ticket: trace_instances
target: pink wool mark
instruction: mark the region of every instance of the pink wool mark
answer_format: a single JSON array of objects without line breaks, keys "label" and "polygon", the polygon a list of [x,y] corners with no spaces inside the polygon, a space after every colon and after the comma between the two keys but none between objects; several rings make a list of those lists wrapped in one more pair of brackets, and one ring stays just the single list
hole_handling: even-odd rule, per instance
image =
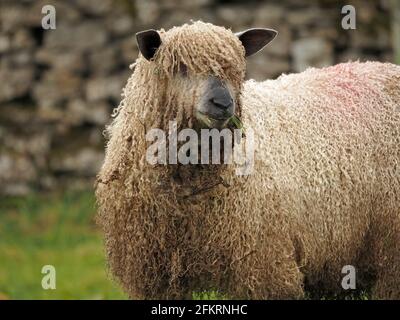
[{"label": "pink wool mark", "polygon": [[359,63],[355,62],[356,63],[345,63],[326,68],[321,70],[324,74],[324,80],[322,83],[322,88],[331,98],[332,104],[331,106],[339,111],[351,114],[362,114],[363,110],[367,106],[369,101],[378,97],[379,95],[376,90],[374,90],[373,80],[365,77],[365,73],[360,72]]}]

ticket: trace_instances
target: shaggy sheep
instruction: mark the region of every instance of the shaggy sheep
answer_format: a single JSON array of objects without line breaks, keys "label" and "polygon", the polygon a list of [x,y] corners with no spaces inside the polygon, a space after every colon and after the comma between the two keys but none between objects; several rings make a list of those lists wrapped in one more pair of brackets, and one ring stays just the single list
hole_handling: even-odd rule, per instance
[{"label": "shaggy sheep", "polygon": [[[217,289],[233,298],[302,298],[307,288],[326,292],[341,292],[342,266],[353,265],[357,271],[357,288],[371,289],[374,298],[400,298],[400,67],[386,63],[348,63],[322,69],[311,69],[299,74],[283,75],[277,79],[262,82],[244,81],[245,57],[259,50],[276,35],[272,30],[255,29],[236,35],[224,28],[201,22],[196,22],[167,31],[146,31],[137,35],[141,55],[136,62],[134,72],[124,90],[123,99],[108,130],[109,140],[104,164],[98,176],[96,195],[99,208],[98,220],[105,234],[106,250],[111,271],[131,298],[190,298],[193,291]],[[247,176],[235,175],[235,165],[151,165],[144,159],[148,145],[144,135],[152,128],[168,129],[168,121],[176,119],[179,128],[194,128],[199,120],[196,115],[203,97],[209,93],[209,75],[218,78],[226,88],[223,94],[232,93],[235,110],[246,128],[252,128],[255,136],[255,160],[253,173]],[[214,105],[232,108],[231,104],[214,101]]]}]

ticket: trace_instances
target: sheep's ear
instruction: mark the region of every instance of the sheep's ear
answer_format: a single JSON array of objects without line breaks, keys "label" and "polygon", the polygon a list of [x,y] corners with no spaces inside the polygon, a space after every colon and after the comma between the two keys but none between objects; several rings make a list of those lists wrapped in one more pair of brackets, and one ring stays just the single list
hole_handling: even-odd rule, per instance
[{"label": "sheep's ear", "polygon": [[155,54],[157,50],[161,44],[161,39],[159,34],[156,30],[150,29],[151,30],[147,30],[136,33],[136,38],[139,49],[143,56],[148,60],[149,60],[154,57]]},{"label": "sheep's ear", "polygon": [[256,53],[262,49],[270,42],[275,38],[278,32],[272,29],[260,28],[252,28],[254,29],[249,29],[242,32],[236,33],[238,37],[245,49],[245,56],[247,57],[252,55]]}]

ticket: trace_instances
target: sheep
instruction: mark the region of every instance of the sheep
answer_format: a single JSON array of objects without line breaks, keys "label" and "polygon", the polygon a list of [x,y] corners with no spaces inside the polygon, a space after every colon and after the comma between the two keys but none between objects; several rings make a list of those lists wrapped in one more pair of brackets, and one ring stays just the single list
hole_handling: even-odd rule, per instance
[{"label": "sheep", "polygon": [[[269,29],[253,29],[237,34],[225,28],[198,21],[165,31],[148,30],[137,34],[138,45],[141,53],[133,66],[134,70],[123,92],[123,99],[107,129],[108,141],[104,163],[97,177],[96,194],[98,209],[97,220],[104,234],[107,259],[111,272],[132,299],[190,299],[193,291],[216,290],[232,298],[271,299],[303,299],[307,290],[326,293],[344,292],[341,286],[343,265],[353,265],[356,269],[357,288],[371,290],[372,298],[400,298],[400,67],[389,63],[367,62],[350,62],[320,69],[310,68],[301,73],[284,75],[275,80],[245,81],[245,58],[260,50],[275,37],[276,32]],[[195,165],[157,165],[147,163],[145,156],[149,143],[144,137],[152,127],[167,130],[170,120],[176,120],[178,129],[196,128],[198,108],[208,93],[208,76],[214,76],[222,82],[234,101],[234,114],[240,118],[244,127],[253,129],[255,149],[253,173],[246,175],[236,175],[234,165],[223,164]]]}]

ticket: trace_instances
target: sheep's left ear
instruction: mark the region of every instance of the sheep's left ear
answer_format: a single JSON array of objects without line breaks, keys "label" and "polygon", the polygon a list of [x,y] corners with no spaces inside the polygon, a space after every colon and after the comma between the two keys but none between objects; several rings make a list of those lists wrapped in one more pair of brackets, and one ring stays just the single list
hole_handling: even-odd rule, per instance
[{"label": "sheep's left ear", "polygon": [[150,29],[151,30],[147,30],[136,33],[136,38],[139,49],[143,56],[148,60],[149,60],[154,57],[155,54],[157,50],[161,44],[161,39],[159,34],[156,30]]},{"label": "sheep's left ear", "polygon": [[260,28],[252,28],[254,29],[249,29],[242,32],[236,33],[238,37],[245,49],[245,56],[247,57],[252,55],[256,53],[262,49],[270,42],[275,38],[278,32],[272,29]]}]

